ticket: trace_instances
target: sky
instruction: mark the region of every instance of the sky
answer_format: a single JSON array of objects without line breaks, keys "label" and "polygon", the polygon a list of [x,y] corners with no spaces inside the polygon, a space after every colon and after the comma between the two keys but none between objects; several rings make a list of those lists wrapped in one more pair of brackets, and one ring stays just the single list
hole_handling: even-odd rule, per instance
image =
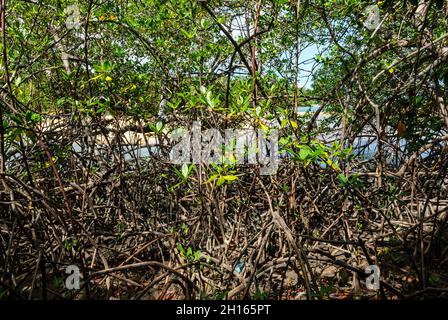
[{"label": "sky", "polygon": [[303,50],[299,56],[299,66],[300,70],[299,73],[299,86],[301,87],[310,88],[312,84],[311,74],[313,67],[316,63],[314,57],[319,53],[317,45],[311,45]]}]

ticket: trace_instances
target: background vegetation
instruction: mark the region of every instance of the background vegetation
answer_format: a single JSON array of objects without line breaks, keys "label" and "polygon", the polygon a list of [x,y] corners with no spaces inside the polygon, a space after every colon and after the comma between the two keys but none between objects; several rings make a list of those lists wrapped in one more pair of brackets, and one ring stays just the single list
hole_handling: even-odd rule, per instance
[{"label": "background vegetation", "polygon": [[[238,299],[321,299],[370,298],[397,299],[447,296],[448,248],[447,244],[448,184],[448,93],[448,3],[440,0],[391,1],[337,0],[211,0],[207,1],[185,0],[95,0],[69,1],[1,0],[0,136],[0,297],[4,299],[113,299]],[[169,162],[170,132],[177,127],[190,127],[193,120],[201,120],[203,128],[238,128],[251,125],[267,130],[275,122],[280,131],[279,150],[290,156],[282,160],[275,176],[259,176],[259,165],[174,165]],[[129,151],[129,134],[140,134],[145,146],[155,139],[158,151],[143,157]],[[71,291],[64,288],[66,266],[79,265],[83,278],[80,290]],[[365,290],[365,266],[377,264],[381,271],[381,288],[377,291]],[[366,6],[376,4],[380,10],[380,23],[375,29],[365,27]],[[297,113],[299,106],[317,106],[316,112]],[[305,58],[310,49],[315,57]]]}]

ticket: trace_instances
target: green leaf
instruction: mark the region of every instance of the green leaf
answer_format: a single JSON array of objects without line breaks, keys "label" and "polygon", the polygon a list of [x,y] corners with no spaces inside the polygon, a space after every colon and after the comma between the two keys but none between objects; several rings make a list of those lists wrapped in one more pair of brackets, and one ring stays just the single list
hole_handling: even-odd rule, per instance
[{"label": "green leaf", "polygon": [[338,164],[334,162],[330,159],[328,159],[327,162],[327,164],[331,166],[332,169],[336,171],[340,171],[341,170],[338,165]]},{"label": "green leaf", "polygon": [[296,121],[292,120],[290,120],[290,123],[293,128],[296,129],[298,128],[298,125]]},{"label": "green leaf", "polygon": [[194,38],[195,34],[193,33],[191,33],[183,29],[181,29],[181,33],[186,37],[190,39]]},{"label": "green leaf", "polygon": [[206,100],[208,105],[212,107],[214,106],[214,103],[211,96],[211,92],[209,90],[206,95]]},{"label": "green leaf", "polygon": [[238,177],[233,175],[227,175],[222,177],[224,178],[224,179],[228,181],[233,181],[238,179]]},{"label": "green leaf", "polygon": [[224,177],[221,176],[217,181],[217,186],[221,186],[225,181]]},{"label": "green leaf", "polygon": [[302,161],[303,160],[307,159],[312,154],[312,150],[307,146],[300,148],[299,157]]},{"label": "green leaf", "polygon": [[34,122],[40,122],[41,120],[41,116],[39,114],[35,113],[34,112],[31,116],[31,120]]},{"label": "green leaf", "polygon": [[111,65],[110,61],[107,61],[106,59],[102,65],[103,70],[105,71],[109,71],[111,69]]},{"label": "green leaf", "polygon": [[186,164],[185,162],[182,166],[181,172],[184,178],[187,178],[188,177],[189,169],[187,162]]},{"label": "green leaf", "polygon": [[206,183],[210,183],[215,180],[218,176],[218,174],[214,174],[211,176],[210,177],[206,182]]},{"label": "green leaf", "polygon": [[181,254],[182,255],[184,255],[185,251],[182,245],[182,244],[179,243],[177,247],[179,251]]},{"label": "green leaf", "polygon": [[201,24],[201,28],[206,29],[210,26],[210,22],[207,19],[203,18],[202,20],[201,18],[200,26]]},{"label": "green leaf", "polygon": [[15,85],[18,86],[21,84],[22,78],[19,76],[18,76],[15,81]]},{"label": "green leaf", "polygon": [[195,260],[200,260],[201,256],[201,252],[198,250],[199,251],[195,251],[194,256]]},{"label": "green leaf", "polygon": [[346,185],[348,183],[349,179],[347,176],[342,173],[341,173],[337,176],[337,180],[343,185]]}]

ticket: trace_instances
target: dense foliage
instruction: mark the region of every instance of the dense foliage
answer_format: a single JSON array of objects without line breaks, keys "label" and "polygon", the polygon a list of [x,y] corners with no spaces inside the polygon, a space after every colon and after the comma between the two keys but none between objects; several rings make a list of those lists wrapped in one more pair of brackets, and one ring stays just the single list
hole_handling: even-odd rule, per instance
[{"label": "dense foliage", "polygon": [[[173,299],[258,299],[397,298],[446,297],[448,278],[448,107],[448,5],[446,1],[282,0],[95,0],[69,1],[1,0],[0,119],[0,299],[94,298]],[[173,132],[200,120],[203,130],[253,127],[268,132],[279,129],[279,151],[283,156],[275,175],[260,175],[261,164],[239,164],[231,160],[210,164],[195,163],[175,164],[170,159]],[[71,264],[79,267],[82,277],[80,290],[67,290],[65,269]],[[381,271],[380,289],[367,291],[365,267],[376,264]],[[312,106],[309,112],[300,112],[306,106]],[[377,19],[371,26],[365,19]]]}]

